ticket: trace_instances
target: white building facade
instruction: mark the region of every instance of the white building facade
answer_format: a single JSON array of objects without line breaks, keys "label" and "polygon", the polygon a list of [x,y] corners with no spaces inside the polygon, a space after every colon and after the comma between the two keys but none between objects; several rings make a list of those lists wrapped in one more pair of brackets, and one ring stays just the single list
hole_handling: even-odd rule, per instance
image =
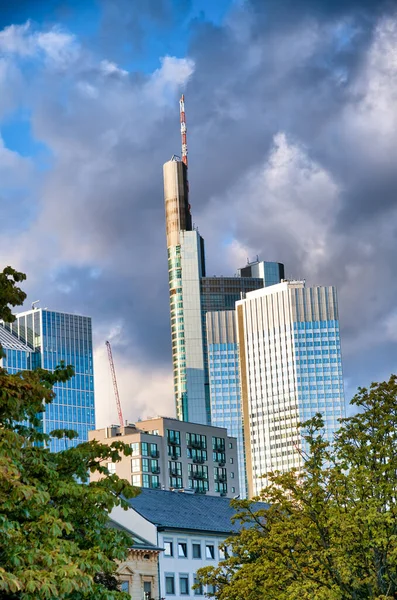
[{"label": "white building facade", "polygon": [[143,490],[140,495],[129,501],[131,508],[127,512],[117,507],[112,513],[112,519],[142,537],[155,546],[161,548],[159,559],[159,582],[160,598],[180,600],[188,596],[203,597],[212,590],[202,587],[193,591],[192,587],[196,582],[197,570],[207,566],[216,566],[225,556],[223,545],[226,539],[238,531],[238,525],[231,522],[234,511],[230,506],[230,502],[227,498],[210,496],[200,496],[183,492],[172,492],[157,490]]},{"label": "white building facade", "polygon": [[284,472],[301,465],[302,458],[301,453],[306,450],[298,424],[311,418],[317,413],[323,413],[326,438],[331,442],[338,425],[338,419],[345,416],[345,405],[342,372],[337,296],[335,288],[319,286],[306,288],[303,281],[286,282],[248,293],[245,299],[236,303],[243,415],[249,497],[256,496],[267,483],[266,473],[277,470]]}]

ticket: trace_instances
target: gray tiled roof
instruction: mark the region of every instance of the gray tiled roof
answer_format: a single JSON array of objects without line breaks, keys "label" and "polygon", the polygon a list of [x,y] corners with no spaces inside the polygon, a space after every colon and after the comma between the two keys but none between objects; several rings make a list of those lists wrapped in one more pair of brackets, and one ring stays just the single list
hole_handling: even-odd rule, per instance
[{"label": "gray tiled roof", "polygon": [[[164,528],[216,532],[228,534],[238,531],[241,527],[240,522],[232,523],[231,518],[236,512],[230,505],[230,498],[170,491],[142,489],[140,494],[134,498],[128,500],[132,508],[153,524]],[[266,504],[258,503],[258,508],[267,508]]]},{"label": "gray tiled roof", "polygon": [[132,541],[132,548],[142,550],[162,550],[162,548],[156,546],[151,543],[120,524],[116,522],[113,519],[109,519],[108,526],[114,529],[127,533],[130,537]]},{"label": "gray tiled roof", "polygon": [[0,326],[0,343],[3,348],[8,349],[18,350],[31,351],[31,349],[8,331],[2,326]]}]

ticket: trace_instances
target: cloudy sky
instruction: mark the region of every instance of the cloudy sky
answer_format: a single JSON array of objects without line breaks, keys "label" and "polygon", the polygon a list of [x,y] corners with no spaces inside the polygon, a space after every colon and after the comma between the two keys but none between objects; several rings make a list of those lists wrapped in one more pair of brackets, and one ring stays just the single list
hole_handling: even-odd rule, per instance
[{"label": "cloudy sky", "polygon": [[156,414],[174,414],[172,390],[164,214],[161,164],[180,151],[178,100],[182,91],[186,95],[191,202],[194,219],[206,241],[208,274],[232,274],[251,257],[284,262],[288,276],[305,278],[308,283],[338,285],[346,393],[349,399],[357,386],[385,378],[397,368],[397,10],[395,2],[371,0],[43,0],[39,2],[19,1],[2,5],[0,16],[0,254],[2,265],[11,265],[27,273],[28,302],[40,299],[43,306],[92,316],[94,326],[97,410],[98,426],[117,419],[104,341],[111,339],[125,416],[131,420]]}]

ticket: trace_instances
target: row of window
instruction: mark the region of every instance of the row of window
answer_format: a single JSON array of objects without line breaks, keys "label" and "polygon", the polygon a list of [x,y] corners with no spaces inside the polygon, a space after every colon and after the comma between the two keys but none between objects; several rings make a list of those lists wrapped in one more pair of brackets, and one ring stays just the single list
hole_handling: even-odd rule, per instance
[{"label": "row of window", "polygon": [[[175,574],[171,573],[165,573],[165,592],[167,596],[176,594],[176,579]],[[179,574],[179,595],[186,595],[186,596],[190,594],[190,589],[189,574]],[[192,591],[194,596],[204,596],[204,591],[203,587],[200,583],[197,588]],[[207,589],[207,594],[214,593],[214,587],[208,584]],[[193,584],[198,584],[197,576],[194,576],[193,580]]]},{"label": "row of window", "polygon": [[[172,539],[165,539],[163,543],[165,557],[189,558],[187,541],[180,540],[175,544]],[[215,560],[216,556],[215,553],[216,551],[215,544],[207,541],[203,550],[201,542],[197,541],[198,542],[192,542],[191,547],[190,557],[196,559],[200,559],[204,558],[210,560]],[[227,554],[224,547],[220,545],[218,548],[218,552],[219,560],[224,560]]]}]

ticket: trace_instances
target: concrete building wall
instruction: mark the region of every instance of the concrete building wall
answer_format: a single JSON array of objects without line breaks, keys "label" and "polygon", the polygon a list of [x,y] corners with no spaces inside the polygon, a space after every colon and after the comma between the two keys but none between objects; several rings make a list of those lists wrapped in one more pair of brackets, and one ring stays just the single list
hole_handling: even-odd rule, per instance
[{"label": "concrete building wall", "polygon": [[[222,495],[233,497],[240,494],[239,476],[238,445],[236,438],[228,435],[225,428],[215,427],[183,422],[177,419],[160,417],[138,422],[136,426],[107,428],[90,432],[89,437],[104,443],[111,443],[116,440],[132,445],[133,452],[132,456],[124,456],[120,462],[108,464],[108,469],[133,484],[139,486],[163,489],[187,489],[211,495]],[[101,476],[94,472],[91,476],[92,481],[98,480]],[[154,472],[152,465],[157,467]]]}]

